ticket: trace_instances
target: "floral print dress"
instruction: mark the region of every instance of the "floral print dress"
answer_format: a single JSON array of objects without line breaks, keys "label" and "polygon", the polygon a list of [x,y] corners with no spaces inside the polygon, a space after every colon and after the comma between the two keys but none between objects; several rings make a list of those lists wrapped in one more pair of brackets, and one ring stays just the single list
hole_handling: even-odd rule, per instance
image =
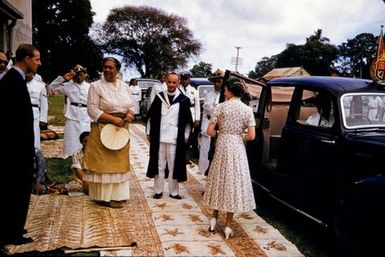
[{"label": "floral print dress", "polygon": [[214,156],[210,168],[204,195],[203,203],[206,207],[217,210],[228,212],[246,212],[256,208],[250,175],[249,167],[244,142],[242,136],[248,126],[255,126],[255,122],[252,108],[246,105],[237,98],[233,97],[227,101],[217,105],[211,118],[209,123],[217,123],[219,130]]}]

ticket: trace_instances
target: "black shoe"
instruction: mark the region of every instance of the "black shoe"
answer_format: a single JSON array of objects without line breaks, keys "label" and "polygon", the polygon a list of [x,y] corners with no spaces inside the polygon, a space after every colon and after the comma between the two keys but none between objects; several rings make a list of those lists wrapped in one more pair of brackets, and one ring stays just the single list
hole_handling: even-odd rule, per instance
[{"label": "black shoe", "polygon": [[179,200],[183,198],[179,195],[176,195],[174,196],[170,194],[169,193],[169,197],[170,197],[174,199],[178,199]]},{"label": "black shoe", "polygon": [[9,244],[16,245],[21,245],[30,243],[34,241],[32,238],[28,237],[21,236],[16,239],[10,241]]},{"label": "black shoe", "polygon": [[153,196],[154,199],[160,199],[163,195],[163,193],[155,193]]}]

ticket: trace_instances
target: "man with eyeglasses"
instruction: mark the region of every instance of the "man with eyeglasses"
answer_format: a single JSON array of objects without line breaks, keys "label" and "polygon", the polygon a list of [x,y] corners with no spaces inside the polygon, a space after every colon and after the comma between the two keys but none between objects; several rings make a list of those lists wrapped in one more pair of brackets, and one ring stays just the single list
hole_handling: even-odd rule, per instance
[{"label": "man with eyeglasses", "polygon": [[7,70],[8,60],[6,56],[3,52],[0,51],[0,79],[4,76]]}]

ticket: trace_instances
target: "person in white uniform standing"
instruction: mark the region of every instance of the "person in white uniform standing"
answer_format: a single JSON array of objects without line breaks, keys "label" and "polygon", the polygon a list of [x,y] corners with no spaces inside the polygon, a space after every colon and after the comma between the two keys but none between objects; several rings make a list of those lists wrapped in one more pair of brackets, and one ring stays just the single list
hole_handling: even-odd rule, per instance
[{"label": "person in white uniform standing", "polygon": [[222,86],[224,76],[224,72],[218,68],[209,79],[208,79],[214,83],[214,91],[208,93],[205,97],[203,106],[203,110],[201,130],[201,137],[199,157],[199,164],[198,162],[200,172],[203,174],[208,170],[210,161],[208,155],[210,148],[211,137],[207,134],[207,130],[209,123],[209,121],[213,113],[215,107],[219,102],[221,86]]},{"label": "person in white uniform standing", "polygon": [[91,118],[89,116],[87,112],[87,101],[90,84],[85,81],[87,74],[86,69],[80,65],[76,65],[74,69],[70,72],[65,74],[64,76],[58,76],[49,86],[50,91],[56,94],[57,93],[67,96],[65,115],[66,119],[64,133],[64,156],[66,158],[82,148],[82,146],[79,141],[80,134],[85,131],[90,131]]},{"label": "person in white uniform standing", "polygon": [[26,74],[27,87],[30,97],[33,111],[34,123],[35,149],[40,149],[40,127],[47,127],[48,106],[47,91],[44,83],[39,79],[32,73]]},{"label": "person in white uniform standing", "polygon": [[[188,151],[193,155],[198,155],[198,142],[199,128],[201,116],[199,94],[197,89],[190,85],[191,72],[185,71],[180,73],[180,84],[179,88],[183,94],[187,96],[190,100],[191,106],[190,104],[190,109],[194,125],[192,132],[189,138],[188,147]],[[187,159],[187,163],[191,163],[191,161]]]},{"label": "person in white uniform standing", "polygon": [[40,147],[41,136],[40,135],[41,128],[47,128],[48,105],[47,92],[45,84],[42,80],[41,76],[37,74],[33,74],[32,72],[26,74],[27,89],[29,93],[31,101],[34,121],[34,145],[35,149],[34,166],[34,171],[36,172],[32,192],[38,194],[47,193],[46,178],[46,162]]},{"label": "person in white uniform standing", "polygon": [[135,115],[139,115],[140,113],[140,103],[142,96],[141,88],[139,87],[138,82],[136,79],[131,79],[129,83],[129,89],[130,89],[133,102],[134,106],[134,113]]}]

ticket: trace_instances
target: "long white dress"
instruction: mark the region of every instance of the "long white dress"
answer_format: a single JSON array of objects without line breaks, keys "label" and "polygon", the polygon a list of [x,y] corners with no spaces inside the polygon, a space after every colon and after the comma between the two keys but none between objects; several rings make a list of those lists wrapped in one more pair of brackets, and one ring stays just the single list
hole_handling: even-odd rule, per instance
[{"label": "long white dress", "polygon": [[203,203],[206,207],[217,210],[228,212],[246,212],[255,209],[256,206],[251,181],[245,146],[242,135],[247,127],[256,125],[251,107],[246,105],[237,98],[233,98],[218,105],[215,109],[210,121],[218,124],[219,132],[216,144],[214,157],[209,170]]}]

